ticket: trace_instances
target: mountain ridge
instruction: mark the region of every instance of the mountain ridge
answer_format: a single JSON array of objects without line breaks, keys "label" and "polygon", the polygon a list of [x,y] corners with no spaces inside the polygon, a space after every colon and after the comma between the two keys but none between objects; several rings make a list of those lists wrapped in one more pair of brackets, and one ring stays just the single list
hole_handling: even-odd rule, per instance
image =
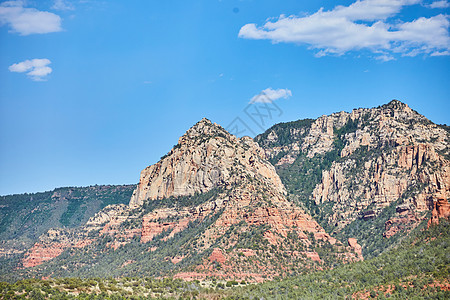
[{"label": "mountain ridge", "polygon": [[[300,266],[304,270],[362,259],[359,246],[355,240],[351,240],[349,245],[343,244],[327,234],[323,228],[300,208],[287,201],[285,189],[273,166],[265,160],[263,150],[249,137],[237,138],[207,119],[203,119],[188,130],[170,152],[155,164],[144,169],[128,206],[123,204],[108,206],[93,217],[82,227],[73,229],[51,229],[24,255],[22,262],[24,273],[60,276],[65,273],[64,269],[56,269],[58,265],[72,265],[71,274],[96,274],[97,270],[87,271],[87,266],[99,264],[103,268],[111,267],[111,263],[105,265],[111,256],[116,262],[115,274],[121,274],[132,268],[142,268],[161,275],[156,269],[148,265],[144,267],[138,253],[121,258],[118,253],[129,252],[139,248],[149,253],[147,259],[151,261],[163,259],[163,268],[176,277],[193,278],[240,276],[259,281],[284,274],[295,266]],[[67,253],[79,257],[75,263]],[[177,247],[166,248],[172,243],[178,243]],[[291,259],[281,259],[281,253]],[[99,259],[97,253],[105,253]]]},{"label": "mountain ridge", "polygon": [[[448,131],[434,124],[404,103],[394,100],[387,104],[369,109],[363,108],[355,109],[350,112],[340,112],[305,122],[297,121],[294,126],[276,125],[254,139],[265,149],[267,156],[276,167],[293,200],[307,206],[310,212],[328,232],[337,234],[337,237],[358,236],[367,254],[371,255],[374,246],[364,245],[365,240],[373,239],[373,235],[380,236],[379,230],[387,239],[379,238],[378,242],[386,245],[386,241],[399,233],[404,234],[427,218],[438,198],[448,198],[450,186],[449,152],[450,138]],[[386,217],[381,230],[381,225],[372,225],[378,228],[365,236],[350,227],[370,229],[368,224],[378,222],[378,217],[384,210]],[[313,170],[312,174],[306,175]]]},{"label": "mountain ridge", "polygon": [[226,278],[245,278],[258,281],[330,267],[378,255],[395,245],[423,224],[437,223],[441,217],[449,218],[448,194],[450,185],[449,150],[449,133],[396,99],[385,105],[369,109],[360,108],[317,118],[277,124],[255,138],[233,136],[220,126],[204,118],[183,134],[176,145],[156,163],[144,169],[128,204],[107,206],[79,228],[49,230],[22,258],[23,268],[16,276],[63,276],[68,273],[83,276],[97,276],[106,271],[117,276],[131,274],[169,275],[185,279]]}]

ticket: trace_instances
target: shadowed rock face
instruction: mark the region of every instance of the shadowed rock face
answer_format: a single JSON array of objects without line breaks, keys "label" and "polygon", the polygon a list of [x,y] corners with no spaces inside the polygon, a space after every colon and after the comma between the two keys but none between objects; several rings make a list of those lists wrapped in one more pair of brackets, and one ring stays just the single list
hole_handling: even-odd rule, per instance
[{"label": "shadowed rock face", "polygon": [[269,184],[280,193],[284,193],[284,188],[273,166],[264,159],[264,151],[252,139],[245,137],[239,139],[225,131],[222,127],[206,119],[202,119],[184,134],[179,140],[178,144],[162,159],[157,163],[148,167],[142,171],[139,184],[134,192],[129,205],[133,207],[141,205],[146,200],[150,200],[189,195],[206,192],[216,187],[225,187],[238,183],[244,175],[254,177]]}]

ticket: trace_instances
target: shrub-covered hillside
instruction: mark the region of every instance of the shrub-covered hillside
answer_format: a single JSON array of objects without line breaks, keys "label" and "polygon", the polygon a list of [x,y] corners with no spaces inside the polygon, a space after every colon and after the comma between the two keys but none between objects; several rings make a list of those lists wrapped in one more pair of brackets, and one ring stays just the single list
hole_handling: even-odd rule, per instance
[{"label": "shrub-covered hillside", "polygon": [[184,282],[180,280],[143,278],[92,278],[88,279],[72,278],[39,280],[35,279],[19,281],[15,283],[0,283],[0,298],[5,299],[350,299],[354,298],[401,299],[449,299],[450,295],[450,223],[441,219],[441,224],[417,233],[407,240],[403,241],[398,248],[389,251],[373,259],[346,265],[342,265],[332,270],[327,270],[260,284],[250,284],[237,278],[231,281],[219,281],[213,278],[207,281]]}]

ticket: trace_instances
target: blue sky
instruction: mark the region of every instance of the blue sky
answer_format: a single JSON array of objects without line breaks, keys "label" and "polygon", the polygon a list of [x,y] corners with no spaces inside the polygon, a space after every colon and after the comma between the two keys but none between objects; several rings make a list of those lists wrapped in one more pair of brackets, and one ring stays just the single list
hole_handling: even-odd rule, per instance
[{"label": "blue sky", "polygon": [[[204,116],[230,129],[236,120],[248,126],[247,134],[258,133],[278,122],[317,117],[324,114],[361,107],[374,107],[396,99],[403,101],[436,123],[449,123],[450,70],[449,5],[448,1],[392,0],[333,1],[329,0],[301,1],[212,0],[196,1],[30,0],[26,1],[0,1],[0,194],[44,191],[63,186],[138,183],[140,171],[169,151],[183,133]],[[257,125],[246,113],[258,106],[272,109],[272,116]]]}]

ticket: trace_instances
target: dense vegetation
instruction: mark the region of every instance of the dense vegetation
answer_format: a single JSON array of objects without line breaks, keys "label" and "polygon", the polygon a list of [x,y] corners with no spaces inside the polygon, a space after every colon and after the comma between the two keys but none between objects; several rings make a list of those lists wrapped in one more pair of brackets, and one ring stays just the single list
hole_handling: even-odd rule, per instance
[{"label": "dense vegetation", "polygon": [[[210,254],[212,250],[197,251],[197,245],[192,245],[198,236],[210,226],[223,211],[218,209],[215,213],[189,222],[184,230],[173,235],[170,239],[166,239],[172,232],[173,228],[165,230],[148,242],[141,243],[139,229],[137,234],[132,233],[136,228],[141,228],[143,215],[160,208],[168,207],[176,210],[199,205],[217,197],[221,190],[214,189],[205,193],[199,193],[190,196],[172,197],[151,201],[146,201],[143,205],[128,213],[131,217],[120,225],[119,235],[127,231],[131,233],[130,237],[101,234],[96,230],[89,233],[89,237],[95,240],[84,248],[68,248],[61,255],[34,268],[16,269],[22,256],[12,257],[0,257],[0,280],[14,281],[23,278],[31,278],[51,275],[61,277],[69,276],[92,277],[97,276],[101,277],[112,276],[136,276],[140,275],[153,276],[161,276],[169,274],[175,270],[199,263],[204,256]],[[170,222],[175,222],[182,217],[176,216],[172,216],[158,220],[159,223]],[[183,261],[175,265],[167,258],[183,256]],[[116,241],[125,243],[116,249],[112,246]],[[61,266],[70,266],[62,269]]]},{"label": "dense vegetation", "polygon": [[42,280],[31,279],[19,281],[14,284],[0,283],[0,296],[3,299],[105,299],[135,299],[160,298],[161,296],[173,299],[190,299],[199,295],[201,290],[203,294],[208,290],[198,282],[187,283],[181,280],[175,280],[168,278],[164,279],[142,278],[133,278],[125,277],[116,279],[111,277],[109,278],[93,278],[87,279],[73,278],[69,278]]},{"label": "dense vegetation", "polygon": [[[259,143],[259,144],[264,143],[264,146],[268,146],[273,147],[286,145],[291,143],[297,140],[306,134],[314,121],[314,119],[302,119],[300,120],[283,123],[279,123],[273,126],[263,133],[255,137],[255,141]],[[268,137],[272,132],[276,134],[277,139],[273,141],[268,140]],[[300,134],[293,135],[292,132],[295,131],[300,131]]]},{"label": "dense vegetation", "polygon": [[203,282],[185,282],[168,278],[163,279],[141,278],[91,278],[87,279],[71,278],[41,280],[35,279],[22,280],[14,283],[0,283],[0,296],[4,299],[145,299],[279,299],[348,299],[352,297],[358,298],[397,299],[448,299],[450,295],[450,254],[450,223],[441,219],[440,225],[432,227],[428,230],[417,232],[397,247],[373,259],[337,267],[331,270],[320,271],[259,284],[250,284],[237,279],[226,282],[213,279]]},{"label": "dense vegetation", "polygon": [[173,196],[167,198],[151,200],[148,200],[143,203],[142,207],[137,208],[134,213],[144,214],[152,211],[158,208],[166,207],[169,208],[177,208],[194,207],[202,204],[208,201],[215,199],[224,189],[218,188],[214,188],[209,191],[204,193],[196,193],[193,195],[188,195],[175,197]]}]

